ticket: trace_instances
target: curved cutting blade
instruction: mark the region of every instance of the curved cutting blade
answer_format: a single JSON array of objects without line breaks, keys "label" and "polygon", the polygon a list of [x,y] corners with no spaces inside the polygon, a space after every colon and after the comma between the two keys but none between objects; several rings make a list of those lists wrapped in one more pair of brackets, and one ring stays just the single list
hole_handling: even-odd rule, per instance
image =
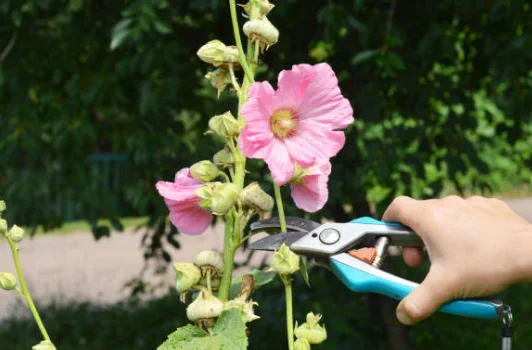
[{"label": "curved cutting blade", "polygon": [[283,243],[290,247],[292,243],[296,241],[307,234],[307,232],[282,232],[261,239],[255,242],[251,243],[248,247],[249,249],[258,250],[265,250],[274,251],[279,249]]},{"label": "curved cutting blade", "polygon": [[[286,217],[286,222],[287,230],[298,232],[309,232],[315,229],[321,225],[311,220],[295,217]],[[251,223],[250,227],[251,231],[256,232],[260,231],[273,232],[278,232],[280,229],[280,222],[278,217],[273,217],[268,219],[256,221]]]}]

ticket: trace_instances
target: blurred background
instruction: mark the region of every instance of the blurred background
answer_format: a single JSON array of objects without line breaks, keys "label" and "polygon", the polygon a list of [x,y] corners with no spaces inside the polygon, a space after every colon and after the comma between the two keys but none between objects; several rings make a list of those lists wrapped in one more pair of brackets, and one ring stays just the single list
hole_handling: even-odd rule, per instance
[{"label": "blurred background", "polygon": [[[204,134],[209,117],[235,107],[235,98],[225,91],[219,100],[204,76],[210,69],[194,55],[199,47],[212,38],[233,44],[228,2],[217,0],[1,0],[0,5],[0,198],[7,202],[6,220],[26,227],[34,236],[22,243],[21,262],[47,328],[59,349],[154,349],[172,330],[186,322],[184,309],[172,287],[172,273],[165,268],[170,260],[189,261],[200,249],[222,249],[221,222],[200,237],[184,237],[167,223],[167,209],[153,186],[159,179],[171,180],[178,169],[209,157],[223,146]],[[344,96],[351,100],[357,121],[347,130],[347,145],[334,160],[328,206],[311,218],[344,221],[363,215],[380,216],[393,197],[402,194],[417,198],[478,194],[501,197],[527,219],[532,220],[532,2],[528,1],[403,1],[389,0],[311,1],[281,0],[268,17],[281,32],[279,43],[267,51],[257,79],[275,83],[278,72],[297,63],[328,62],[337,73]],[[376,295],[356,295],[348,291],[325,269],[310,269],[311,290],[300,280],[296,281],[295,319],[302,320],[308,311],[321,312],[330,336],[318,349],[497,349],[500,345],[500,323],[438,315],[410,329],[397,324],[394,311],[396,302]],[[284,294],[279,280],[255,292],[262,320],[250,324],[250,349],[276,349],[285,347]],[[39,332],[22,302],[4,290],[0,294],[0,349],[28,349],[39,341]],[[513,307],[516,326],[515,349],[527,349],[532,342],[532,285],[519,285],[507,290],[503,299]],[[420,282],[428,268],[407,269],[399,258],[389,258],[387,268],[404,277]],[[6,242],[0,241],[0,271],[14,271]],[[264,167],[258,162],[250,162],[251,178],[269,186]],[[250,268],[246,252],[239,252],[240,272]],[[302,216],[287,199],[288,214]],[[264,257],[253,257],[251,265],[260,265]]]}]

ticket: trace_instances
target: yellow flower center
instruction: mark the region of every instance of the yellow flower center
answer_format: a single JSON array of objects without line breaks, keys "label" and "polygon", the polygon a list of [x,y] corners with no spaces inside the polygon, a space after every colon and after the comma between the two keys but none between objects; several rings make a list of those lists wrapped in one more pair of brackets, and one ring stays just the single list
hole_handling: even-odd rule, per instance
[{"label": "yellow flower center", "polygon": [[275,112],[270,118],[270,127],[273,133],[278,137],[283,138],[289,136],[294,129],[296,125],[296,119],[294,114],[292,110],[286,109],[282,109]]}]

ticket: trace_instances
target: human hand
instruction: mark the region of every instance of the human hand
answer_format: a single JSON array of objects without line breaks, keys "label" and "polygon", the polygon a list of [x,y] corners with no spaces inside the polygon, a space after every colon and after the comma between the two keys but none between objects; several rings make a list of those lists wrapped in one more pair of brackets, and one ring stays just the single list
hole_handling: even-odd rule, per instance
[{"label": "human hand", "polygon": [[[457,299],[484,296],[500,292],[513,283],[532,279],[532,225],[516,214],[501,200],[476,196],[465,199],[455,196],[445,198],[418,201],[408,197],[398,197],[389,206],[383,216],[383,220],[400,222],[414,230],[423,240],[431,262],[430,269],[422,284],[400,302],[397,308],[397,316],[400,322],[410,325],[429,317],[443,304],[453,299]],[[420,248],[404,247],[403,254],[404,262],[410,266],[418,266],[422,260],[422,253]]]}]

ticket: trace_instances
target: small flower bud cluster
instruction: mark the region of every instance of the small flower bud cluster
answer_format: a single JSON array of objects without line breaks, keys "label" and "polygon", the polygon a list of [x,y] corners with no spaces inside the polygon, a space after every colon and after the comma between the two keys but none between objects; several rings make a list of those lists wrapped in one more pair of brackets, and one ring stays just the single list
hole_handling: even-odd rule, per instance
[{"label": "small flower bud cluster", "polygon": [[211,251],[201,251],[196,256],[193,263],[173,263],[173,268],[176,273],[176,289],[181,295],[182,300],[184,300],[189,290],[194,289],[201,289],[202,287],[206,287],[210,284],[211,290],[218,290],[220,284],[220,280],[223,274],[223,261],[221,256],[217,252]]},{"label": "small flower bud cluster", "polygon": [[296,343],[300,342],[299,343],[300,349],[310,349],[310,344],[319,344],[326,340],[327,336],[327,332],[325,327],[318,324],[322,316],[319,314],[316,315],[311,312],[307,314],[306,318],[306,322],[298,326],[296,321],[296,326],[294,332],[297,339]]},{"label": "small flower bud cluster", "polygon": [[197,52],[198,57],[203,61],[207,63],[211,64],[216,67],[222,67],[230,65],[238,65],[238,49],[234,46],[227,46],[219,40],[211,40],[200,48]]},{"label": "small flower bud cluster", "polygon": [[240,195],[240,191],[237,185],[232,183],[228,183],[212,182],[214,183],[209,183],[195,191],[196,195],[201,198],[200,202],[200,206],[216,215],[223,215],[228,212],[238,199]]},{"label": "small flower bud cluster", "polygon": [[17,285],[17,281],[14,275],[8,272],[0,272],[0,288],[4,289],[5,290],[11,290],[15,289]]},{"label": "small flower bud cluster", "polygon": [[209,291],[203,287],[195,300],[188,306],[186,311],[188,319],[194,322],[200,322],[204,320],[213,319],[219,317],[223,310],[224,306],[223,302],[216,297]]},{"label": "small flower bud cluster", "polygon": [[209,121],[209,127],[210,131],[224,138],[225,139],[229,139],[237,137],[244,126],[242,122],[237,121],[230,111],[226,112],[226,113],[212,117]]}]

